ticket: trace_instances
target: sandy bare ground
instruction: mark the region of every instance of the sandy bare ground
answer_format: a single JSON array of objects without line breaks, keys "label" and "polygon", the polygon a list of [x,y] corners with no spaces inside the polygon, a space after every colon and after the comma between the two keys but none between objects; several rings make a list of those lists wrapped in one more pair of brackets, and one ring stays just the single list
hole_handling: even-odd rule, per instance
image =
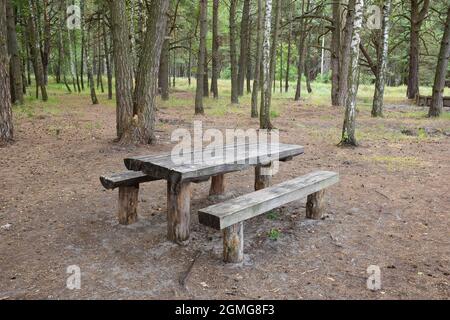
[{"label": "sandy bare ground", "polygon": [[[198,224],[196,210],[213,203],[207,196],[209,185],[205,183],[193,186],[191,240],[189,246],[181,247],[166,241],[166,204],[165,183],[161,181],[144,184],[140,193],[139,222],[131,226],[119,226],[116,218],[117,192],[104,191],[98,179],[101,174],[123,170],[123,157],[170,150],[169,138],[172,129],[191,126],[193,115],[192,98],[185,107],[161,108],[158,132],[160,143],[154,146],[124,147],[114,143],[115,109],[107,105],[90,106],[88,98],[66,95],[57,115],[43,114],[16,119],[16,143],[0,150],[0,227],[0,277],[0,299],[131,299],[196,298],[356,299],[415,298],[448,299],[450,295],[450,240],[450,182],[450,121],[405,117],[410,107],[392,108],[384,120],[372,120],[367,110],[361,110],[358,117],[361,146],[356,149],[337,148],[342,118],[342,110],[287,101],[274,124],[281,129],[281,142],[305,145],[305,154],[281,165],[280,172],[273,179],[278,182],[319,169],[338,171],[341,176],[340,184],[330,189],[327,194],[325,219],[318,221],[305,220],[305,200],[283,207],[270,217],[263,215],[245,223],[245,263],[240,266],[225,265],[221,260],[221,234]],[[248,106],[242,106],[243,113],[199,117],[207,128],[257,127],[257,122],[248,118]],[[229,197],[253,191],[253,170],[226,175]],[[381,266],[382,290],[373,293],[366,288],[368,265]],[[66,289],[66,267],[77,264],[82,270],[81,290]],[[199,252],[184,288],[178,281]],[[280,235],[277,241],[269,239],[268,231],[279,228]],[[190,97],[190,93],[176,93],[181,98]]]}]

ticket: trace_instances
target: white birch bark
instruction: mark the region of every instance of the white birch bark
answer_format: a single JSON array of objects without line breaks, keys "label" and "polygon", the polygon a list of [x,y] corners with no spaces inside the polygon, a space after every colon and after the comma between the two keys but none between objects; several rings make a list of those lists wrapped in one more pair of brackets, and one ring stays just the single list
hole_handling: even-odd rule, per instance
[{"label": "white birch bark", "polygon": [[267,122],[268,116],[266,113],[270,106],[271,89],[270,66],[270,46],[271,24],[272,4],[272,0],[265,0],[265,9],[263,35],[263,51],[262,60],[263,82],[263,89],[260,114],[260,118],[261,128],[265,128],[265,123]]},{"label": "white birch bark", "polygon": [[385,0],[382,11],[382,16],[381,37],[380,41],[379,50],[378,63],[374,95],[372,111],[371,113],[373,117],[381,117],[383,114],[383,103],[385,83],[386,72],[388,55],[388,51],[389,31],[390,27],[389,18],[391,10],[391,0]]},{"label": "white birch bark", "polygon": [[359,53],[360,35],[362,24],[364,0],[356,0],[355,7],[355,14],[353,24],[353,31],[350,54],[349,75],[347,84],[348,86],[348,93],[345,105],[345,116],[342,133],[341,145],[351,145],[356,146],[355,129],[356,105],[356,97],[358,89],[359,71]]}]

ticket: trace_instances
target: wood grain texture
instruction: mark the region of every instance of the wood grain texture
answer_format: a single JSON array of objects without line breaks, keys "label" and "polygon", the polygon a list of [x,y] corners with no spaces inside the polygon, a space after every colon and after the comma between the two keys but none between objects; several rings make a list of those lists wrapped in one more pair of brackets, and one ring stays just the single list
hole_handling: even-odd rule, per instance
[{"label": "wood grain texture", "polygon": [[271,187],[248,194],[242,196],[234,199],[199,210],[199,222],[215,229],[221,230],[237,223],[251,218],[293,201],[304,198],[308,195],[317,192],[338,182],[339,178],[338,174],[334,172],[324,171],[317,171],[282,183]]},{"label": "wood grain texture", "polygon": [[169,177],[167,184],[167,236],[170,241],[180,244],[184,244],[189,240],[190,232],[190,183],[176,179],[176,177]]},{"label": "wood grain texture", "polygon": [[139,188],[139,184],[134,186],[123,186],[119,187],[118,214],[119,223],[123,225],[128,225],[133,223],[137,221],[138,216],[137,215],[138,198]]},{"label": "wood grain texture", "polygon": [[321,190],[312,194],[308,195],[307,199],[306,210],[306,217],[310,219],[318,220],[322,218],[322,216],[324,205],[324,198],[325,190]]},{"label": "wood grain texture", "polygon": [[105,189],[114,189],[121,186],[130,186],[145,182],[160,180],[159,178],[155,178],[145,174],[139,171],[126,171],[124,172],[111,174],[109,175],[104,175],[100,177],[100,180]]},{"label": "wood grain texture", "polygon": [[169,175],[177,175],[179,180],[186,180],[217,175],[225,173],[244,170],[252,166],[261,165],[265,165],[276,160],[283,160],[298,155],[303,154],[304,150],[303,146],[284,144],[268,145],[268,148],[262,148],[256,144],[246,144],[248,145],[224,146],[221,155],[220,153],[211,157],[206,161],[202,161],[202,150],[190,153],[185,157],[190,160],[180,164],[173,162],[171,154],[144,156],[127,158],[123,161],[128,170],[141,171],[151,176],[163,179],[168,179]]},{"label": "wood grain texture", "polygon": [[239,263],[243,261],[244,255],[244,251],[243,226],[244,222],[239,222],[235,224],[228,227],[223,230],[223,258],[224,262],[231,263]]},{"label": "wood grain texture", "polygon": [[212,178],[211,185],[209,193],[210,196],[219,195],[223,194],[225,191],[225,185],[224,174],[219,174],[221,175],[213,176]]},{"label": "wood grain texture", "polygon": [[272,166],[272,162],[271,164],[263,166],[259,165],[255,167],[255,183],[254,187],[256,191],[261,190],[270,186],[272,182],[272,176],[271,172]]}]

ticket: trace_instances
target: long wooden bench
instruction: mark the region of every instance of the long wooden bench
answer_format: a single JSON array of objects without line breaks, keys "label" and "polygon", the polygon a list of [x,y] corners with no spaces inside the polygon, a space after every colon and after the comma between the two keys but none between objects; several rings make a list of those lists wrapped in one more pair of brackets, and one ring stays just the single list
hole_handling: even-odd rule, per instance
[{"label": "long wooden bench", "polygon": [[307,196],[306,217],[312,219],[321,219],[323,208],[323,203],[324,189],[338,182],[340,177],[336,172],[322,171],[317,171],[282,183],[271,187],[238,197],[222,203],[213,205],[203,209],[199,210],[199,222],[214,229],[223,231],[223,258],[225,262],[237,263],[243,261],[243,221],[254,217],[293,201],[301,199]]},{"label": "long wooden bench", "polygon": [[[140,171],[126,171],[124,172],[107,175],[100,176],[101,183],[105,189],[112,190],[119,188],[118,209],[118,215],[119,223],[125,225],[131,224],[137,221],[137,213],[139,189],[139,184],[147,182],[161,180],[160,178],[157,178],[147,175]],[[204,178],[198,178],[192,182],[197,183],[208,181],[209,177]]]}]

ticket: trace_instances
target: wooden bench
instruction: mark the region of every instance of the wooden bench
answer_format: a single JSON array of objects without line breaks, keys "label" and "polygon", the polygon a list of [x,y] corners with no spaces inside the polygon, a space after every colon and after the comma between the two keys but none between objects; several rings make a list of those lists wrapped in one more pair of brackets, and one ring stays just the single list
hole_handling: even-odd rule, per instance
[{"label": "wooden bench", "polygon": [[243,261],[243,221],[254,217],[293,201],[301,199],[307,196],[306,217],[312,219],[321,219],[323,208],[323,203],[324,189],[338,182],[339,178],[338,174],[334,172],[324,171],[317,171],[282,183],[274,186],[241,196],[237,198],[199,210],[199,222],[204,225],[223,231],[223,258],[225,262],[237,263]]},{"label": "wooden bench", "polygon": [[131,224],[137,221],[137,208],[138,202],[139,184],[146,182],[160,180],[159,178],[155,178],[138,171],[124,171],[126,172],[116,173],[109,175],[104,175],[100,177],[100,180],[105,189],[112,190],[119,187],[118,213],[119,223],[125,225]]},{"label": "wooden bench", "polygon": [[[131,224],[137,221],[137,208],[138,204],[139,184],[147,182],[160,180],[162,179],[147,175],[139,171],[126,171],[124,172],[100,176],[100,180],[104,188],[110,190],[119,188],[118,215],[119,223],[125,225]],[[198,178],[192,182],[197,183],[208,181],[209,177],[204,178]]]}]

